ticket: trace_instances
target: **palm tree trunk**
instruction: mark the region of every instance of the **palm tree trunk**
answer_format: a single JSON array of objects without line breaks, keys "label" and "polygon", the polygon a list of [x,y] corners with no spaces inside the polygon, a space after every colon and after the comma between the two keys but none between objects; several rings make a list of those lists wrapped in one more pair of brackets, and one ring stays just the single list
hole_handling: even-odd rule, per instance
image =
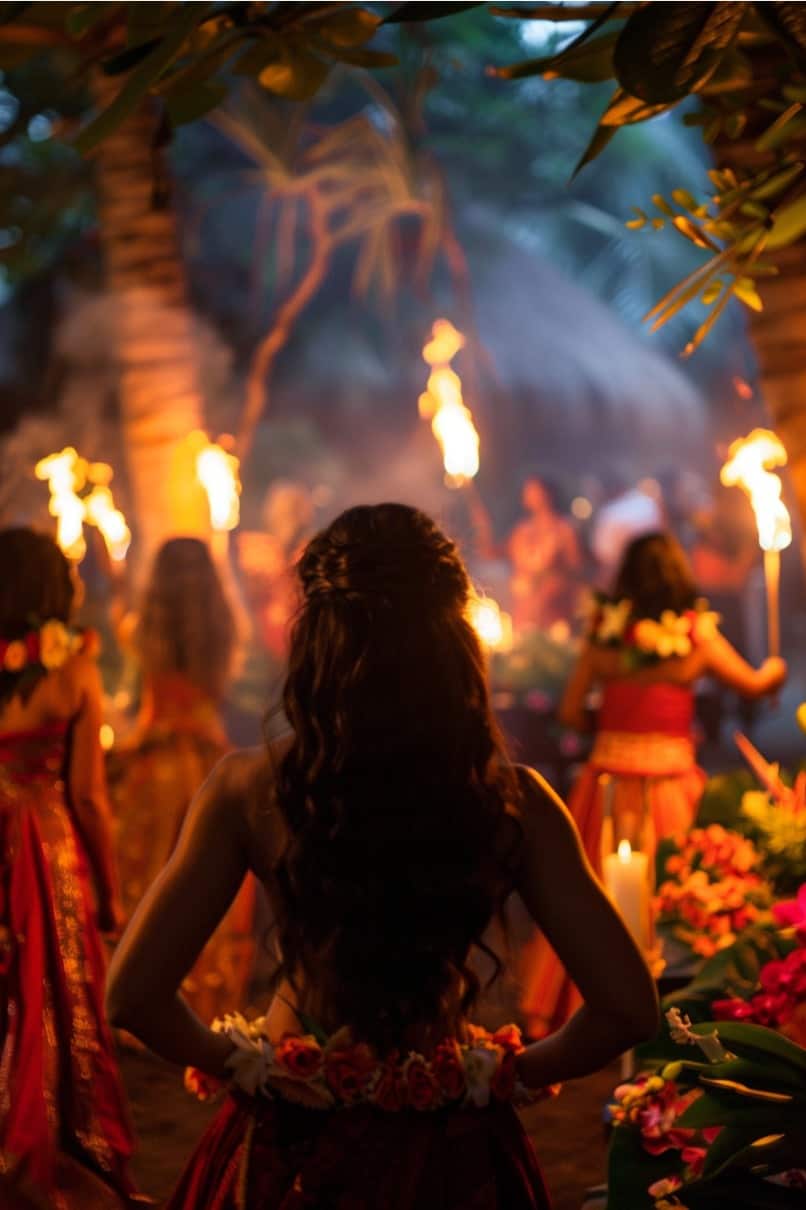
[{"label": "palm tree trunk", "polygon": [[[134,516],[137,568],[141,570],[163,540],[176,534],[209,534],[209,517],[205,496],[197,479],[186,437],[195,429],[203,428],[203,400],[198,381],[192,317],[187,300],[184,271],[179,254],[175,217],[169,204],[156,202],[156,182],[165,179],[161,151],[155,147],[155,111],[148,101],[99,146],[96,163],[100,232],[111,304],[114,310],[120,371],[120,406]],[[107,106],[119,86],[99,74],[93,83],[98,103]]]}]

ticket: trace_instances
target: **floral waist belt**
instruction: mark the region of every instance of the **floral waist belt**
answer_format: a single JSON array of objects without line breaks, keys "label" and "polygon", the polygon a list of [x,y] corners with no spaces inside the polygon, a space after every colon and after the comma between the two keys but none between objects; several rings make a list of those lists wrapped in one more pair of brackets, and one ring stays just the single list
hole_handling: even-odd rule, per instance
[{"label": "floral waist belt", "polygon": [[695,765],[695,750],[693,740],[687,736],[676,736],[660,733],[646,733],[611,731],[602,731],[596,737],[590,759],[591,764],[603,772],[637,776],[671,776],[687,772]]},{"label": "floral waist belt", "polygon": [[[355,1042],[347,1028],[327,1038],[320,1034],[286,1034],[279,1043],[272,1044],[264,1033],[265,1017],[249,1022],[238,1013],[213,1022],[213,1030],[226,1034],[236,1048],[227,1063],[232,1073],[232,1085],[249,1095],[285,1099],[309,1108],[327,1110],[364,1104],[386,1111],[404,1110],[431,1111],[447,1106],[484,1108],[493,1100],[528,1103],[558,1094],[559,1086],[538,1090],[528,1089],[517,1080],[515,1057],[524,1049],[519,1029],[509,1024],[492,1034],[473,1025],[468,1026],[468,1042],[448,1038],[439,1043],[430,1057],[411,1051],[404,1055],[394,1050],[381,1059],[367,1043]],[[192,1067],[185,1073],[185,1086],[201,1100],[211,1099],[223,1086]]]}]

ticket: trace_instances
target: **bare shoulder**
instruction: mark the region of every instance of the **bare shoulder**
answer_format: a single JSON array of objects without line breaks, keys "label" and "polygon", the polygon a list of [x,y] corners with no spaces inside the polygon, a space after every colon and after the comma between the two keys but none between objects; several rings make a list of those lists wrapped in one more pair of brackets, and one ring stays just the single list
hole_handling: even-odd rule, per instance
[{"label": "bare shoulder", "polygon": [[291,741],[289,736],[272,741],[267,747],[252,748],[233,753],[223,759],[219,765],[224,782],[223,791],[230,804],[236,804],[243,826],[243,834],[250,864],[257,876],[266,881],[282,846],[283,832],[282,820],[276,806],[275,789],[277,769]]},{"label": "bare shoulder", "polygon": [[575,827],[569,811],[559,794],[541,774],[529,766],[517,765],[516,770],[521,796],[518,813],[527,843],[532,840],[554,841],[563,836],[567,838],[575,835]]}]

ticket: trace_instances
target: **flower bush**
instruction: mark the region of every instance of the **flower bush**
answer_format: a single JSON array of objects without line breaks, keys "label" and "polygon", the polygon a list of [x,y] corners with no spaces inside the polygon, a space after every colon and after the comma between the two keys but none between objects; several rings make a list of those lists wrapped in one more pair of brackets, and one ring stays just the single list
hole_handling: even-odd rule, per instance
[{"label": "flower bush", "polygon": [[661,874],[654,904],[657,925],[688,946],[694,954],[706,958],[733,944],[740,932],[763,917],[771,905],[771,889],[758,870],[761,864],[761,855],[750,840],[719,825],[711,825],[706,828],[696,828],[663,849],[660,856]]}]

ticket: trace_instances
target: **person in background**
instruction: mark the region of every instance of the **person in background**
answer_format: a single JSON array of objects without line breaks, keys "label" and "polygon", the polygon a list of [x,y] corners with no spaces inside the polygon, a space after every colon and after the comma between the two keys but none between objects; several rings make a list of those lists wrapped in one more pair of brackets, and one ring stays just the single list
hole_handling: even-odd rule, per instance
[{"label": "person in background", "polygon": [[65,556],[51,538],[25,528],[0,531],[0,1206],[44,1206],[67,1210],[109,1210],[129,1204],[135,1190],[127,1171],[133,1140],[102,1003],[105,966],[100,933],[117,934],[123,921],[112,850],[100,737],[102,692],[90,638],[69,628],[78,583]]},{"label": "person in background", "polygon": [[513,621],[516,630],[540,629],[547,630],[558,621],[568,622],[574,615],[579,592],[579,583],[582,560],[577,536],[571,521],[558,512],[547,485],[536,477],[530,477],[523,487],[522,502],[528,516],[516,524],[510,536],[508,547],[512,570],[511,588]]},{"label": "person in background", "polygon": [[611,585],[626,549],[631,541],[643,534],[663,530],[665,521],[663,507],[658,495],[644,490],[640,484],[630,487],[616,486],[618,479],[614,474],[609,496],[595,513],[591,531],[591,552],[596,564],[596,585],[605,589]]},{"label": "person in background", "polygon": [[[603,815],[606,809],[612,818],[613,840],[624,839],[648,853],[651,867],[657,840],[685,832],[693,825],[706,776],[697,764],[693,735],[695,681],[708,674],[750,699],[775,692],[787,676],[783,659],[767,659],[760,668],[751,667],[718,631],[716,615],[698,607],[698,594],[687,559],[676,540],[663,532],[638,537],[626,549],[609,601],[603,601],[595,612],[589,634],[560,704],[560,720],[567,726],[583,732],[593,725],[587,706],[591,690],[600,689],[601,698],[591,755],[572,791],[569,806],[593,869],[601,876]],[[563,1025],[580,1001],[579,994],[544,937],[531,944],[523,1003],[531,1035],[539,1037]]]},{"label": "person in background", "polygon": [[[567,811],[537,773],[510,765],[491,711],[484,656],[467,614],[471,585],[455,546],[425,515],[401,504],[351,508],[310,541],[297,568],[302,600],[292,635],[283,707],[293,731],[261,751],[234,753],[216,768],[197,797],[176,852],[147,897],[116,953],[108,990],[110,1017],[164,1057],[198,1069],[191,1079],[233,1080],[232,1093],[204,1136],[169,1204],[172,1210],[364,1207],[373,1210],[548,1210],[549,1204],[533,1150],[512,1105],[513,1097],[592,1071],[658,1027],[657,1000],[649,973],[626,929],[589,870]],[[480,987],[468,957],[514,887],[567,963],[585,998],[585,1005],[556,1037],[522,1050],[515,1027],[498,1030],[485,1048],[469,1018]],[[282,958],[282,982],[253,1042],[236,1023],[214,1032],[203,1025],[178,993],[184,975],[250,869],[264,881],[274,907]],[[325,1057],[311,1031],[329,1040]]]},{"label": "person in background", "polygon": [[[178,838],[193,795],[229,747],[220,712],[232,673],[236,644],[236,624],[207,545],[198,538],[186,537],[168,540],[158,551],[134,626],[133,646],[141,668],[141,703],[133,734],[109,754],[108,764],[124,910],[129,918],[167,861]],[[203,1020],[211,1020],[224,1008],[244,1008],[253,957],[254,885],[248,880],[186,980],[184,991]]]}]

